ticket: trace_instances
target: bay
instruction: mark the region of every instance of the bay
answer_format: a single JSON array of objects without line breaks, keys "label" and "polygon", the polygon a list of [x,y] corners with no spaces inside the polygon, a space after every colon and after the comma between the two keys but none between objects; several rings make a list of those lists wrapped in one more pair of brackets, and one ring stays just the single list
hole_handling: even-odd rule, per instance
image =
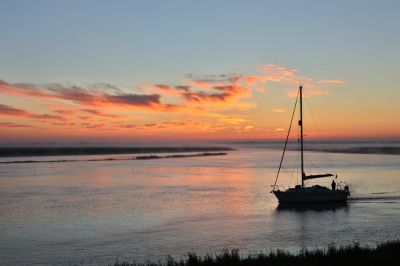
[{"label": "bay", "polygon": [[[230,145],[237,149],[224,156],[176,158],[139,161],[80,161],[56,163],[34,163],[0,164],[0,265],[40,264],[45,265],[109,265],[117,258],[121,260],[155,261],[164,259],[168,255],[181,258],[187,252],[195,252],[200,255],[236,248],[243,254],[280,249],[295,252],[303,248],[325,247],[330,244],[345,245],[358,242],[362,245],[373,245],[382,241],[400,239],[400,155],[307,152],[306,166],[316,166],[316,170],[331,170],[350,185],[351,197],[346,206],[321,210],[311,209],[305,210],[281,209],[271,191],[281,154],[281,150],[254,143],[250,145]],[[295,186],[296,180],[297,153],[289,151],[279,184]],[[47,160],[65,158],[77,160],[103,158],[99,155],[83,156],[30,157],[29,159]],[[124,158],[130,155],[111,155],[106,158]],[[321,184],[329,186],[331,179],[326,179]],[[5,162],[11,158],[0,158]]]}]

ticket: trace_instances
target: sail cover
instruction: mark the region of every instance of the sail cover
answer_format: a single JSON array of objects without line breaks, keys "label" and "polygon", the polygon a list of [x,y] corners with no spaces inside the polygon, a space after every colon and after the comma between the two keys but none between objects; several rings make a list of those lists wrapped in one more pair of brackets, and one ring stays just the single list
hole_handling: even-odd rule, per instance
[{"label": "sail cover", "polygon": [[333,174],[321,174],[317,175],[312,175],[304,176],[303,180],[305,180],[319,178],[334,176]]}]

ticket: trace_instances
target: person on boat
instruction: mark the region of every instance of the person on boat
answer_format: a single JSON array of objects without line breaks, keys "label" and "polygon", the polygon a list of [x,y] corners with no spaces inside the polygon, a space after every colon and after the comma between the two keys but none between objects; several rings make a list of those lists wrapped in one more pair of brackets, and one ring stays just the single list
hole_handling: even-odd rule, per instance
[{"label": "person on boat", "polygon": [[336,188],[336,184],[334,180],[333,179],[331,184],[332,190],[335,190]]}]

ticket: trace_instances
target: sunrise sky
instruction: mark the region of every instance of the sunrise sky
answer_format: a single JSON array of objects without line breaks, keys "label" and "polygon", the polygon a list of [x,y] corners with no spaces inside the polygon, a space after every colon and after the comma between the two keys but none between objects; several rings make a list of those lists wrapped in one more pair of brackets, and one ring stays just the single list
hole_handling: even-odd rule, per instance
[{"label": "sunrise sky", "polygon": [[0,141],[126,141],[149,140],[282,140],[286,134],[298,84],[302,83],[305,91],[305,127],[307,138],[338,139],[400,139],[400,1],[168,1],[36,1],[2,0],[0,4],[1,14],[0,21]]}]

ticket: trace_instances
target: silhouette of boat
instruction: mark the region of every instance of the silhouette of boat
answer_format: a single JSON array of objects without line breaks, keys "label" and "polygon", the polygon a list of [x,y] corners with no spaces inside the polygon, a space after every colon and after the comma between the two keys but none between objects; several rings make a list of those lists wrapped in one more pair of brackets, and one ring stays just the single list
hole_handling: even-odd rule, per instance
[{"label": "silhouette of boat", "polygon": [[314,211],[321,212],[330,211],[334,211],[340,209],[344,209],[348,206],[346,201],[334,201],[336,202],[315,203],[308,204],[302,203],[279,203],[276,210],[279,211],[294,211],[299,212]]},{"label": "silhouette of boat", "polygon": [[[323,186],[317,185],[311,186],[309,187],[305,185],[304,181],[312,179],[330,177],[334,177],[337,181],[337,176],[329,173],[325,174],[306,175],[304,168],[304,152],[303,129],[303,89],[300,84],[299,88],[287,136],[278,171],[272,191],[278,200],[280,205],[283,204],[322,204],[341,203],[345,203],[350,195],[349,186],[344,182],[337,183],[333,180],[331,189]],[[277,185],[277,182],[285,153],[294,116],[298,100],[300,100],[300,109],[299,107],[300,118],[298,122],[300,129],[300,155],[301,177],[301,184],[296,185],[294,188],[290,188],[286,190],[281,191]]]}]

